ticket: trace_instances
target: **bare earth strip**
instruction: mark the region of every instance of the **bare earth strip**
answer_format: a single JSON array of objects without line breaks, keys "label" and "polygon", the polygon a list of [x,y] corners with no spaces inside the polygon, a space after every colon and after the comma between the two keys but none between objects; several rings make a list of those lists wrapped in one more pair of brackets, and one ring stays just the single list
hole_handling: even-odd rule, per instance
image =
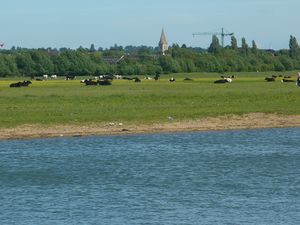
[{"label": "bare earth strip", "polygon": [[81,136],[96,135],[132,134],[146,133],[167,132],[194,131],[225,130],[245,129],[266,128],[300,127],[300,115],[282,115],[258,113],[250,113],[242,116],[232,115],[225,116],[214,118],[206,118],[189,121],[170,121],[165,123],[149,124],[129,124],[116,122],[80,125],[57,125],[46,127],[39,125],[24,125],[14,128],[0,128],[0,139],[38,138],[45,137]]}]

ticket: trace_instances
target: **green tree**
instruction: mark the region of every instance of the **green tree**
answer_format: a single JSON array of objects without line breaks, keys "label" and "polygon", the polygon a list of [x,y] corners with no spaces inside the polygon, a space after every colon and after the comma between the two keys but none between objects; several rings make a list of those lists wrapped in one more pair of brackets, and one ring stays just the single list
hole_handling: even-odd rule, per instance
[{"label": "green tree", "polygon": [[296,37],[295,37],[291,35],[290,37],[289,46],[289,53],[290,57],[294,58],[298,58],[299,56],[299,47]]},{"label": "green tree", "polygon": [[96,52],[96,48],[95,48],[94,44],[91,44],[89,51],[92,52]]},{"label": "green tree", "polygon": [[211,53],[215,54],[220,52],[221,48],[218,37],[215,35],[213,35],[212,38],[212,42],[208,49],[208,52]]},{"label": "green tree", "polygon": [[256,44],[254,40],[252,42],[252,49],[251,49],[253,54],[257,54],[258,53],[258,49]]},{"label": "green tree", "polygon": [[30,53],[31,57],[34,62],[34,70],[35,74],[33,75],[37,75],[50,74],[54,72],[54,66],[52,61],[48,53],[44,51],[39,50],[37,51],[33,51]]},{"label": "green tree", "polygon": [[16,62],[18,69],[23,76],[28,76],[35,75],[36,71],[35,73],[34,67],[35,69],[35,64],[31,57],[32,56],[28,53],[18,53],[16,57]]},{"label": "green tree", "polygon": [[231,49],[236,50],[238,49],[237,40],[235,37],[236,36],[231,36]]},{"label": "green tree", "polygon": [[246,44],[246,40],[243,36],[242,40],[242,44],[241,49],[243,55],[248,55],[249,49],[249,47],[247,43]]}]

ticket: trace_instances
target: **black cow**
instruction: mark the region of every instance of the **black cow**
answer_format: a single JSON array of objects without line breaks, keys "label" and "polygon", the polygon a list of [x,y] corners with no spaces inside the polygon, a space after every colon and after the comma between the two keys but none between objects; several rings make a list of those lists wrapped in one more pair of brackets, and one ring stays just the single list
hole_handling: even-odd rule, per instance
[{"label": "black cow", "polygon": [[193,81],[193,79],[187,77],[183,80],[186,81]]},{"label": "black cow", "polygon": [[175,82],[176,81],[174,77],[173,77],[168,80],[171,82]]},{"label": "black cow", "polygon": [[137,77],[134,79],[134,82],[139,83],[142,81]]},{"label": "black cow", "polygon": [[224,79],[229,78],[234,79],[236,77],[233,75],[226,76],[225,74],[225,76],[223,75],[220,77]]},{"label": "black cow", "polygon": [[84,79],[86,80],[82,80],[81,83],[85,83],[86,86],[96,85],[99,83],[96,81],[91,80],[93,79]]},{"label": "black cow", "polygon": [[74,75],[67,75],[66,78],[66,80],[73,80],[77,77]]},{"label": "black cow", "polygon": [[296,85],[300,87],[300,78],[297,78]]},{"label": "black cow", "polygon": [[284,79],[282,79],[281,82],[296,82],[294,80]]},{"label": "black cow", "polygon": [[218,84],[222,84],[230,82],[227,80],[229,79],[222,79],[214,81],[214,83]]},{"label": "black cow", "polygon": [[11,87],[21,87],[22,85],[21,86],[22,82],[16,82],[18,83],[13,83],[8,86]]},{"label": "black cow", "polygon": [[99,85],[104,86],[108,85],[112,85],[112,82],[110,80],[106,79],[104,80],[99,80],[98,83]]},{"label": "black cow", "polygon": [[33,83],[32,82],[27,80],[22,82],[21,81],[21,86],[28,87],[26,86],[30,86],[28,85]]},{"label": "black cow", "polygon": [[158,74],[156,74],[154,78],[155,82],[156,81],[160,79],[160,75]]},{"label": "black cow", "polygon": [[19,82],[10,84],[9,87],[19,87],[26,86],[24,87],[30,86],[28,85],[33,83],[30,81],[22,81],[24,82]]},{"label": "black cow", "polygon": [[284,76],[284,78],[291,78],[291,76]]},{"label": "black cow", "polygon": [[267,77],[264,79],[268,82],[274,82],[275,80],[275,78],[273,77]]}]

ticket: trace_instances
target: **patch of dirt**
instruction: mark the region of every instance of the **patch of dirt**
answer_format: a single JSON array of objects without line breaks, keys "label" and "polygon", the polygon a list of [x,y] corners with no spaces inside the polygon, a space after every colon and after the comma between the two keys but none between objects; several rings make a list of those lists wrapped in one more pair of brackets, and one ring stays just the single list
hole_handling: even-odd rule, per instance
[{"label": "patch of dirt", "polygon": [[219,130],[251,129],[260,128],[272,128],[295,127],[300,127],[300,115],[282,115],[258,113],[251,113],[240,116],[234,115],[223,116],[214,118],[211,117],[193,120],[177,121],[172,121],[165,123],[155,123],[150,125],[140,124],[134,124],[118,123],[114,122],[83,125],[56,125],[45,127],[38,125],[24,125],[13,128],[0,128],[0,139],[38,138],[45,137],[56,137],[73,136],[75,137],[93,135],[103,135],[126,134],[151,133],[162,132],[198,131]]}]

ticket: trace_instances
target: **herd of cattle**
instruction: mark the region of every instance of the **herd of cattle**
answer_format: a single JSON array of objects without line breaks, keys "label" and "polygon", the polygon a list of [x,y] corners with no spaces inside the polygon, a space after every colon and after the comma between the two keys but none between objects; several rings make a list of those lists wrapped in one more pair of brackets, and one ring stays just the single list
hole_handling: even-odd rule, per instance
[{"label": "herd of cattle", "polygon": [[[132,80],[137,83],[141,83],[141,79],[137,77],[126,77],[119,75],[100,75],[102,76],[98,76],[93,79],[85,79],[80,81],[80,83],[84,83],[86,86],[105,85],[111,85],[113,79],[117,79]],[[296,83],[300,88],[300,72],[297,79],[295,80],[291,79],[291,76],[275,75],[270,76],[272,77],[267,77],[266,76],[265,81],[270,82],[275,82],[277,77],[282,78],[280,81],[284,83],[289,82],[296,82]],[[235,76],[228,76],[222,75],[220,79],[214,81],[215,84],[221,84],[230,83],[234,81]],[[9,87],[26,87],[33,83],[32,82],[28,80],[24,80],[26,81],[9,84]],[[39,78],[34,79],[37,81],[41,81],[49,79],[57,79],[57,75],[53,75],[49,76],[47,75],[43,75],[43,79]],[[65,77],[65,80],[72,80],[76,79],[76,76],[70,75],[69,75]],[[160,78],[156,77],[153,78],[149,77],[145,77],[144,79],[148,80],[155,79],[153,80],[157,80]],[[187,77],[183,80],[186,81],[193,81],[193,79]],[[173,77],[169,79],[170,82],[174,82],[177,80]]]},{"label": "herd of cattle", "polygon": [[291,76],[286,76],[280,75],[276,76],[278,75],[272,75],[271,77],[267,77],[266,76],[265,81],[269,82],[273,82],[276,81],[277,76],[278,77],[282,78],[281,81],[282,82],[296,82],[295,80],[291,79]]}]

